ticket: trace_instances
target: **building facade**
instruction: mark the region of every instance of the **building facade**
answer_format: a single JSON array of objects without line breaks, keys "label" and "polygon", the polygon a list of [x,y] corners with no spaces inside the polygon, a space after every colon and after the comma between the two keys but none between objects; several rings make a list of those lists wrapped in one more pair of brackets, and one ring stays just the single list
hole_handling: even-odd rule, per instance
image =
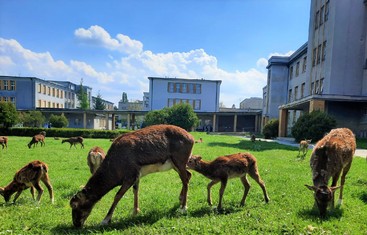
[{"label": "building facade", "polygon": [[289,57],[270,57],[268,65],[268,82],[263,91],[264,104],[263,105],[262,124],[273,118],[280,118],[279,136],[289,136],[291,127],[302,113],[318,110],[325,111],[336,119],[338,126],[351,128],[359,136],[367,137],[367,39],[366,35],[367,27],[367,0],[344,1],[330,0],[311,0],[308,42]]}]

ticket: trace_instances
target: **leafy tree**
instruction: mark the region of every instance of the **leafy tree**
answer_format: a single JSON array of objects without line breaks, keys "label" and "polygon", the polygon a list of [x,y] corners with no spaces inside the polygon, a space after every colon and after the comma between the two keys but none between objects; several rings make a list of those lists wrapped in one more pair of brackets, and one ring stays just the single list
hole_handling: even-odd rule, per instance
[{"label": "leafy tree", "polygon": [[4,101],[0,102],[0,124],[3,124],[4,127],[8,128],[10,127],[18,121],[19,115],[16,109],[14,104],[10,102],[2,102]]},{"label": "leafy tree", "polygon": [[158,124],[170,124],[182,127],[184,129],[189,130],[198,124],[199,120],[197,116],[192,107],[188,104],[177,104],[170,108],[165,108],[161,110],[157,110],[149,112],[146,116],[144,125],[148,126]]},{"label": "leafy tree", "polygon": [[63,115],[53,115],[53,113],[50,117],[49,122],[50,122],[52,127],[60,128],[67,127],[69,123],[68,122],[67,118]]},{"label": "leafy tree", "polygon": [[83,83],[83,79],[81,79],[80,85],[80,89],[77,95],[78,100],[80,104],[80,109],[84,110],[88,110],[89,108],[89,102],[87,93],[84,89]]},{"label": "leafy tree", "polygon": [[324,134],[328,132],[332,129],[336,127],[336,120],[332,117],[327,114],[327,113],[319,111],[313,111],[310,113],[304,114],[298,119],[294,125],[291,130],[292,135],[295,139],[298,142],[304,139],[312,139],[313,141],[317,141],[321,139],[324,135]]},{"label": "leafy tree", "polygon": [[265,138],[268,139],[278,137],[279,120],[277,119],[272,119],[264,126],[263,131],[262,131]]},{"label": "leafy tree", "polygon": [[102,99],[102,97],[100,93],[98,92],[97,96],[95,100],[94,107],[95,110],[105,110],[106,108],[106,106]]},{"label": "leafy tree", "polygon": [[127,93],[125,92],[123,92],[122,97],[122,101],[121,99],[122,103],[128,103]]},{"label": "leafy tree", "polygon": [[21,121],[23,124],[23,126],[30,127],[41,127],[44,122],[45,122],[45,118],[41,111],[32,110],[32,111],[27,112],[23,112],[19,114],[20,123]]}]

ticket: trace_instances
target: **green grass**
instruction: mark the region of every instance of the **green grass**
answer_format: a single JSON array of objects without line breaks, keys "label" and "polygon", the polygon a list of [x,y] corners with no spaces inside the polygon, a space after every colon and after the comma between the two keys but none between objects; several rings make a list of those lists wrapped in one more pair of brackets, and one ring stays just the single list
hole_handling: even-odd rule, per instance
[{"label": "green grass", "polygon": [[[250,178],[251,188],[244,207],[238,206],[244,190],[238,178],[230,180],[224,195],[224,212],[220,213],[206,204],[206,186],[210,181],[194,171],[190,182],[188,203],[189,209],[185,216],[176,212],[178,205],[178,197],[181,187],[180,179],[175,171],[152,174],[142,178],[140,185],[140,204],[141,214],[132,218],[133,200],[132,190],[129,190],[119,203],[109,226],[100,226],[100,223],[106,214],[118,189],[114,189],[98,202],[87,220],[83,229],[73,229],[69,200],[87,181],[90,175],[86,162],[87,151],[96,144],[107,150],[112,142],[105,139],[85,139],[85,149],[70,149],[68,144],[61,145],[61,141],[46,136],[46,146],[28,149],[26,145],[29,141],[30,137],[9,137],[9,149],[0,151],[0,185],[4,186],[10,182],[16,171],[30,161],[38,159],[49,164],[49,173],[55,192],[55,204],[51,205],[46,187],[45,192],[39,205],[34,202],[29,191],[24,191],[15,204],[7,204],[0,197],[0,234],[96,234],[100,233],[111,234],[367,234],[367,187],[366,160],[362,158],[355,158],[351,169],[347,177],[343,206],[330,212],[325,220],[319,219],[317,211],[312,211],[313,201],[312,193],[303,184],[312,184],[309,164],[310,150],[305,161],[297,160],[298,149],[271,142],[257,142],[256,148],[251,142],[239,137],[219,135],[207,135],[203,133],[193,133],[196,139],[202,137],[205,143],[195,144],[193,153],[202,155],[203,159],[212,159],[220,155],[251,151],[258,160],[259,171],[266,185],[271,202],[265,205],[260,187]],[[217,205],[219,184],[212,188],[213,203]]]}]

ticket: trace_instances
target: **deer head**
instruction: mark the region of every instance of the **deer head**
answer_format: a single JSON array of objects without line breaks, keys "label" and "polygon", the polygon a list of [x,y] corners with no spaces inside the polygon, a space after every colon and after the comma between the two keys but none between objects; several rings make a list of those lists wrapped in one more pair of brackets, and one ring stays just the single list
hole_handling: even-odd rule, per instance
[{"label": "deer head", "polygon": [[326,186],[328,185],[323,185],[318,187],[314,186],[305,185],[307,188],[313,191],[314,191],[314,195],[315,201],[319,210],[320,214],[321,217],[325,217],[326,215],[327,208],[330,202],[333,202],[334,198],[334,192],[341,186],[331,187]]},{"label": "deer head", "polygon": [[75,195],[72,197],[70,201],[70,205],[72,209],[72,218],[74,226],[79,228],[83,226],[85,221],[89,215],[94,205],[94,204],[89,201],[87,194],[87,191],[84,187],[84,189],[80,191]]}]

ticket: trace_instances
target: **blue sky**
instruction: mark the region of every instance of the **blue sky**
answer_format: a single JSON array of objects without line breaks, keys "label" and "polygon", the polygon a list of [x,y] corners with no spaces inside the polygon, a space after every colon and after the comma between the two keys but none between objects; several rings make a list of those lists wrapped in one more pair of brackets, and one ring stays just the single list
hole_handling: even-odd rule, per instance
[{"label": "blue sky", "polygon": [[266,84],[266,61],[272,55],[289,55],[307,41],[309,18],[310,0],[130,0],[62,0],[0,0],[0,75],[33,76],[48,80],[66,80],[79,84],[82,77],[84,85],[92,87],[94,95],[101,94],[103,98],[113,102],[117,105],[123,92],[127,92],[129,100],[142,100],[143,92],[149,91],[148,76],[188,78],[202,78],[210,80],[222,80],[220,100],[225,106],[230,107],[235,104],[237,108],[243,99],[251,97],[262,97],[262,89]]}]

